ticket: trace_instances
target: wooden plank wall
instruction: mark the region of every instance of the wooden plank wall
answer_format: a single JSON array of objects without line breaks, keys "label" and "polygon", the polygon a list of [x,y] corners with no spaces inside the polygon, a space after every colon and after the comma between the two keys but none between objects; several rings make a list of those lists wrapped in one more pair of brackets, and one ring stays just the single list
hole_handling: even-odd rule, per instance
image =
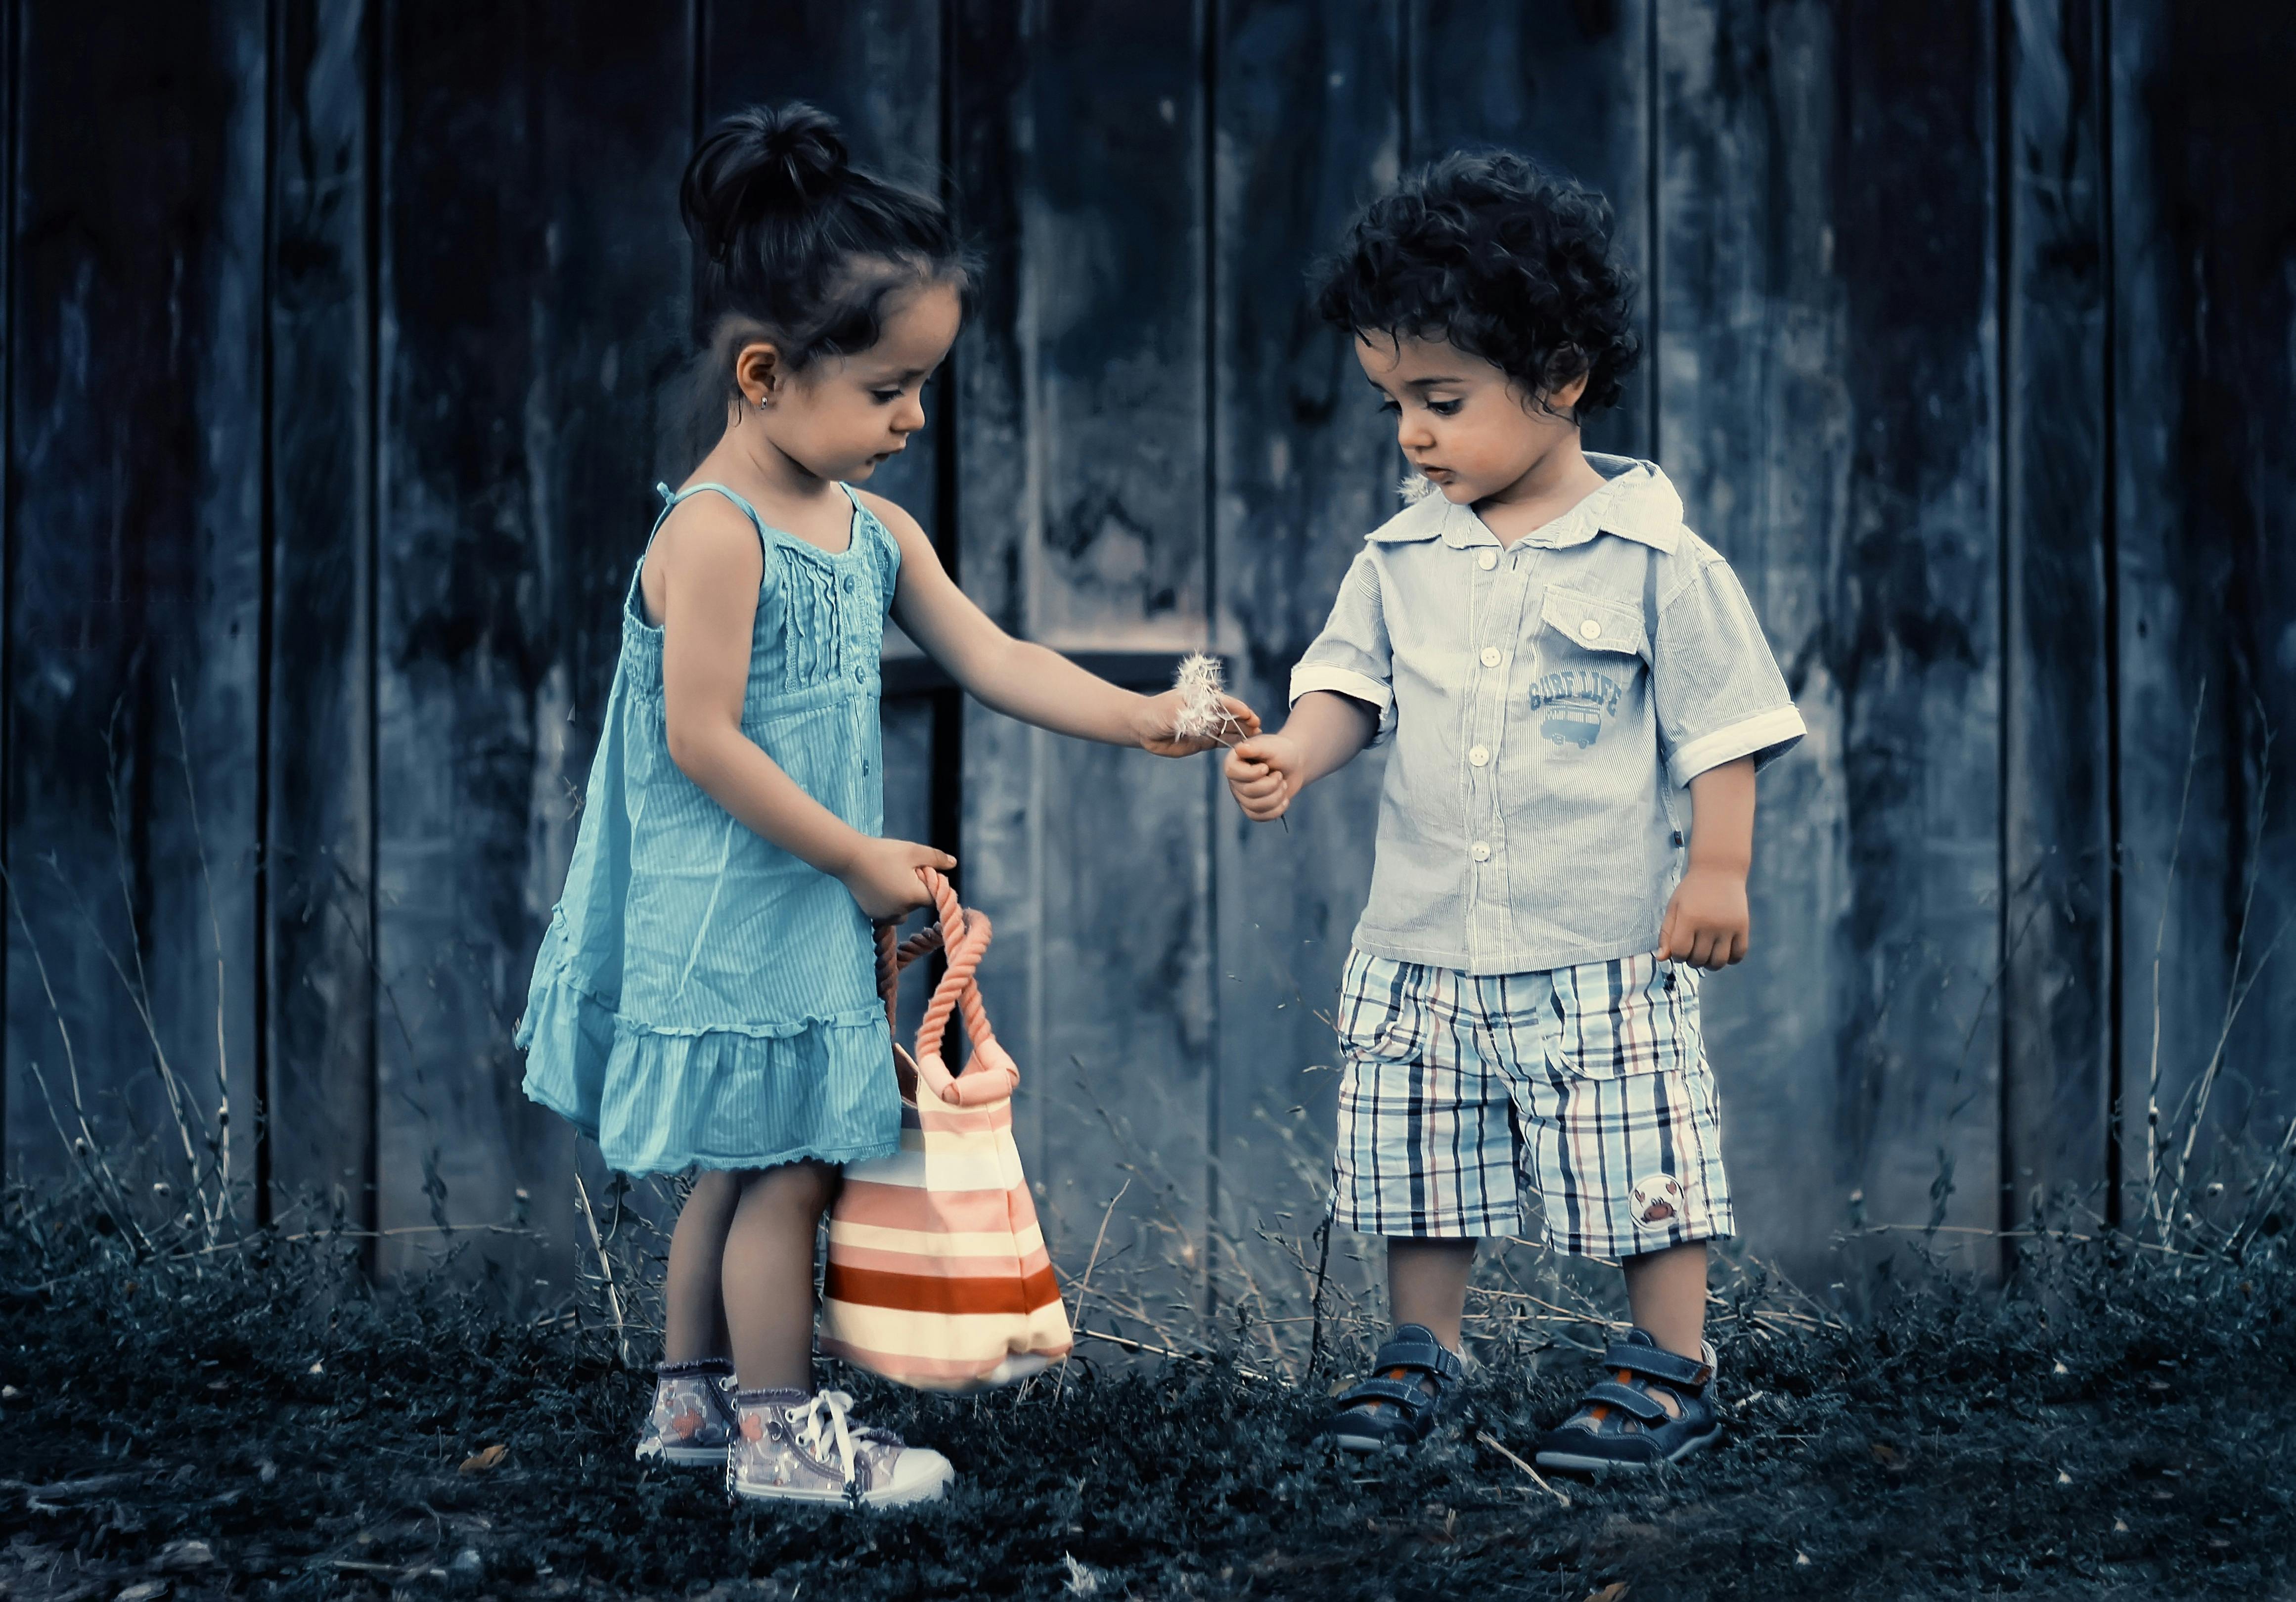
[{"label": "wooden plank wall", "polygon": [[[566,856],[617,641],[614,611],[650,519],[690,299],[674,181],[708,120],[758,98],[810,97],[842,119],[857,155],[954,200],[984,262],[976,313],[928,400],[934,425],[876,486],[918,514],[969,592],[1002,623],[1136,682],[1207,644],[1271,715],[1362,532],[1388,514],[1399,463],[1347,351],[1304,304],[1308,261],[1400,167],[1464,143],[1515,146],[1602,185],[1643,279],[1644,369],[1590,443],[1660,458],[1755,597],[1813,732],[1764,788],[1753,960],[1708,991],[1747,1248],[1808,1273],[1851,1218],[1989,1230],[2068,1196],[2115,1217],[2145,1205],[2143,1109],[2208,1100],[2208,1143],[2273,1139],[2296,1109],[2296,993],[2266,953],[2296,903],[2289,787],[2266,742],[2296,718],[2296,580],[2288,563],[2296,219],[2274,170],[2296,25],[2226,0],[1963,0],[1915,8],[1791,0],[1198,0],[1177,10],[1099,0],[454,6],[417,0],[180,4],[125,35],[53,0],[7,0],[0,78],[4,529],[5,1156],[11,1172],[52,1178],[71,1161],[48,1109],[79,1103],[100,1140],[179,1149],[176,1114],[226,1142],[250,1214],[308,1197],[390,1236],[376,1265],[404,1268],[455,1225],[531,1218],[547,1243],[488,1250],[508,1295],[563,1291],[576,1141],[521,1099],[509,1032]],[[1334,1097],[1329,1005],[1367,875],[1378,756],[1311,793],[1283,832],[1243,825],[1212,766],[1056,741],[961,701],[896,639],[886,710],[889,828],[956,848],[966,893],[996,920],[990,1005],[1031,1077],[1021,1132],[1057,1249],[1162,1262],[1177,1295],[1202,1296],[1216,1243],[1316,1218]]]}]

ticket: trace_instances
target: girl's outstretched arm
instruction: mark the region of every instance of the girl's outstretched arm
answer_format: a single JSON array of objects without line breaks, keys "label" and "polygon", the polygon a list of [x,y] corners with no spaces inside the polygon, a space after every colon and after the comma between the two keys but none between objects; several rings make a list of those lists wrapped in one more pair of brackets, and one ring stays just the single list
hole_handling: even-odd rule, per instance
[{"label": "girl's outstretched arm", "polygon": [[658,534],[646,564],[660,584],[647,585],[647,600],[665,631],[663,668],[668,744],[671,758],[684,772],[745,827],[845,884],[868,918],[886,920],[928,903],[916,867],[952,868],[953,856],[916,842],[873,838],[854,829],[810,796],[741,730],[763,557],[758,536],[744,515],[715,494],[681,503]]},{"label": "girl's outstretched arm", "polygon": [[1013,638],[977,607],[949,578],[918,523],[898,505],[864,491],[863,499],[898,539],[903,559],[892,610],[902,628],[970,694],[1001,713],[1056,732],[1142,748],[1176,757],[1233,743],[1259,732],[1259,719],[1246,704],[1232,697],[1224,698],[1232,723],[1222,738],[1178,736],[1177,730],[1182,699],[1177,690],[1146,697],[1104,681],[1046,647]]}]

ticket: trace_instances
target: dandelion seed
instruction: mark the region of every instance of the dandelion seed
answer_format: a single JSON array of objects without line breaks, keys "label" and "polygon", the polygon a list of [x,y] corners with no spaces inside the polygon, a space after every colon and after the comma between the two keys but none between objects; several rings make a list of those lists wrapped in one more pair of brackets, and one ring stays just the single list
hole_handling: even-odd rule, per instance
[{"label": "dandelion seed", "polygon": [[1063,1552],[1063,1560],[1067,1569],[1066,1590],[1071,1594],[1081,1595],[1095,1595],[1099,1588],[1099,1577],[1095,1572],[1070,1554]]},{"label": "dandelion seed", "polygon": [[1798,1550],[1795,1555],[1795,1566],[1801,1567],[1811,1566],[1811,1561],[1807,1554]]},{"label": "dandelion seed", "polygon": [[2058,1376],[2069,1375],[2070,1369],[2059,1360],[2053,1364],[2053,1374]]},{"label": "dandelion seed", "polygon": [[1435,492],[1435,486],[1431,480],[1421,475],[1412,474],[1401,479],[1397,486],[1398,495],[1406,506],[1415,504]]},{"label": "dandelion seed", "polygon": [[2056,1476],[2056,1483],[2061,1485],[2070,1485],[2073,1482],[2069,1473],[2060,1468]]},{"label": "dandelion seed", "polygon": [[1181,659],[1176,677],[1176,686],[1182,696],[1174,732],[1181,739],[1207,739],[1225,747],[1234,745],[1242,730],[1226,707],[1223,691],[1221,665],[1218,658],[1196,651]]}]

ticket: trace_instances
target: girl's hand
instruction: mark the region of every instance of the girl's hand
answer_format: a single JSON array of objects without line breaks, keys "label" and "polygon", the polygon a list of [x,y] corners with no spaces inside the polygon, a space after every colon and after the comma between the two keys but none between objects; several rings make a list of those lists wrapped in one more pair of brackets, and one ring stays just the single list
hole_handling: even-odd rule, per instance
[{"label": "girl's hand", "polygon": [[1247,704],[1232,696],[1221,696],[1228,720],[1226,726],[1209,736],[1181,737],[1177,731],[1182,703],[1181,692],[1176,689],[1144,698],[1136,721],[1135,740],[1141,748],[1162,756],[1182,757],[1216,748],[1228,748],[1259,732],[1261,722]]},{"label": "girl's hand", "polygon": [[1273,821],[1283,816],[1298,788],[1304,757],[1300,743],[1283,734],[1263,734],[1242,741],[1229,750],[1223,772],[1242,810],[1255,821]]},{"label": "girl's hand", "polygon": [[905,840],[866,837],[837,874],[871,922],[896,922],[914,909],[931,904],[932,896],[919,869],[931,868],[945,872],[957,865],[954,857],[931,846]]},{"label": "girl's hand", "polygon": [[1744,873],[1721,868],[1693,866],[1687,870],[1666,911],[1657,957],[1716,970],[1743,960],[1750,943],[1750,917]]}]

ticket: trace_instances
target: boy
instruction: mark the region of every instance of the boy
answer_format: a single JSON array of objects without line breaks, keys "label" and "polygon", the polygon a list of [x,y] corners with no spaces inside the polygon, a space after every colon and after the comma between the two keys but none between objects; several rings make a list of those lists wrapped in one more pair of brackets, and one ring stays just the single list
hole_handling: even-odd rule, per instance
[{"label": "boy", "polygon": [[1537,1462],[1555,1468],[1639,1467],[1681,1459],[1719,1435],[1703,1324],[1707,1241],[1734,1232],[1714,1087],[1700,1044],[1697,975],[1745,954],[1756,771],[1798,742],[1805,729],[1742,589],[1722,558],[1684,527],[1681,500],[1654,464],[1583,453],[1579,420],[1615,400],[1636,358],[1629,275],[1608,259],[1610,212],[1602,199],[1507,154],[1448,157],[1405,179],[1360,215],[1324,276],[1317,310],[1346,331],[1423,484],[1413,505],[1367,537],[1322,633],[1293,671],[1288,723],[1234,748],[1225,771],[1240,805],[1257,821],[1279,818],[1300,789],[1389,739],[1371,896],[1354,935],[1339,1014],[1344,1064],[1334,1163],[1336,1222],[1386,1237],[1393,1333],[1368,1378],[1340,1396],[1330,1433],[1349,1451],[1404,1448],[1426,1436],[1456,1398],[1463,1303],[1478,1237],[1518,1231],[1528,1191],[1537,1191],[1551,1246],[1622,1263],[1635,1322],[1573,1415],[1539,1441]]}]

